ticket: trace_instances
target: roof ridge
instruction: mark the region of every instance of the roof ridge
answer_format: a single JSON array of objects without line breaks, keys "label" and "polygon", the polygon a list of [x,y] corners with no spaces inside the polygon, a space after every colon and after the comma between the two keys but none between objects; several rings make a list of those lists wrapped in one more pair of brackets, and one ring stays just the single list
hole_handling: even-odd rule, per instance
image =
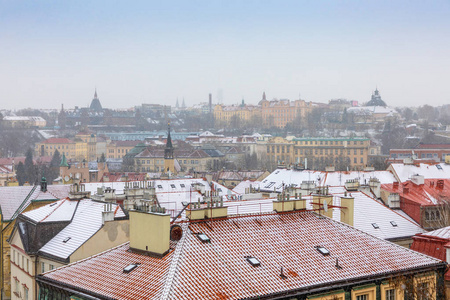
[{"label": "roof ridge", "polygon": [[42,219],[38,222],[42,222],[46,219],[60,207],[67,199],[66,197],[65,199],[59,200],[57,201],[60,201],[59,205],[58,205],[50,212]]},{"label": "roof ridge", "polygon": [[161,298],[159,299],[169,299],[170,297],[170,292],[172,288],[174,282],[175,272],[178,267],[178,263],[180,259],[184,252],[183,249],[188,232],[187,231],[190,231],[189,226],[184,226],[187,227],[187,228],[186,232],[182,235],[182,237],[178,242],[174,251],[171,262],[166,275],[167,280],[166,280],[163,288]]},{"label": "roof ridge", "polygon": [[22,208],[31,196],[35,191],[37,187],[37,185],[34,185],[28,194],[25,198],[24,200],[14,213],[11,218],[12,220],[16,218],[19,215]]}]

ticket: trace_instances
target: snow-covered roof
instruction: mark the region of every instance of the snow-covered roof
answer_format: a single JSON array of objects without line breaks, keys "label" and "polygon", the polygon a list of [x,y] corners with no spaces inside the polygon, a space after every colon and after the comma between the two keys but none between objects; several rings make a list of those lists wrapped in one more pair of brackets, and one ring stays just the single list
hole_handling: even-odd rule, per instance
[{"label": "snow-covered roof", "polygon": [[386,183],[392,183],[396,178],[388,171],[360,171],[338,172],[329,172],[306,170],[301,171],[288,169],[277,169],[265,178],[260,184],[261,190],[268,191],[274,191],[274,187],[277,192],[281,192],[283,187],[283,183],[286,185],[292,185],[299,188],[303,181],[314,181],[318,185],[322,186],[326,185],[333,186],[343,186],[347,180],[353,180],[358,179],[361,185],[368,182],[370,178],[377,178],[381,184]]},{"label": "snow-covered roof", "polygon": [[[354,227],[360,230],[382,239],[393,240],[412,236],[418,233],[427,232],[414,221],[411,218],[407,217],[400,211],[393,210],[363,192],[351,192],[349,195],[354,198]],[[273,203],[274,199],[266,198],[267,199],[245,200],[224,202],[224,206],[228,207],[228,214],[266,213],[273,211]],[[329,187],[329,194],[333,195],[333,205],[340,206],[341,202],[340,199],[345,196],[345,187]],[[333,208],[332,218],[337,221],[341,221],[340,212],[340,208]],[[312,196],[305,196],[306,202],[306,208],[312,211]],[[372,223],[378,225],[377,229]]]},{"label": "snow-covered roof", "polygon": [[[77,201],[73,201],[67,199],[56,202],[62,204],[58,206],[49,217],[52,221],[65,221],[71,216],[71,222],[42,247],[39,251],[46,254],[63,259],[67,259],[75,251],[97,232],[102,226],[102,215],[105,203],[94,201],[90,199],[84,199]],[[112,209],[114,212],[115,217],[125,217],[123,210],[117,204],[112,204]],[[36,210],[48,211],[48,205]],[[48,221],[46,218],[42,221]]]},{"label": "snow-covered roof", "polygon": [[400,163],[394,163],[390,165],[389,169],[391,169],[399,182],[405,182],[410,180],[411,176],[418,174],[424,176],[424,179],[450,179],[450,165],[442,163],[434,165],[430,164],[423,164],[423,163],[416,165],[411,164],[411,165]]},{"label": "snow-covered roof", "polygon": [[233,192],[240,194],[244,194],[246,189],[250,187],[257,189],[260,188],[261,184],[261,181],[257,181],[245,180],[246,181],[241,181],[235,188],[234,186]]}]

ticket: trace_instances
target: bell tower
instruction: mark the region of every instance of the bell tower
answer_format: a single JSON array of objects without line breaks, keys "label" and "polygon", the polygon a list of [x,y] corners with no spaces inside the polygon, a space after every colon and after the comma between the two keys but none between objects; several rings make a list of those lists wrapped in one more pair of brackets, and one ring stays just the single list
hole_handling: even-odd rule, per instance
[{"label": "bell tower", "polygon": [[170,129],[170,123],[168,123],[168,133],[165,150],[164,151],[164,173],[168,173],[170,171],[172,174],[175,173],[174,162],[174,150],[171,138]]}]

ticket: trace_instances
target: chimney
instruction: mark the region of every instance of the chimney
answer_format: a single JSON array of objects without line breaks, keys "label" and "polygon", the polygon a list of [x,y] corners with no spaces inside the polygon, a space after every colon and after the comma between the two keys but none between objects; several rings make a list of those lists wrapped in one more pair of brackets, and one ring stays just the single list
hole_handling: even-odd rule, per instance
[{"label": "chimney", "polygon": [[209,113],[212,113],[212,95],[213,94],[209,93]]},{"label": "chimney", "polygon": [[[204,202],[207,204],[200,203],[200,199],[196,204],[195,202],[191,203],[186,211],[186,217],[190,220],[197,220],[213,218],[222,218],[227,217],[228,211],[228,207],[223,207],[223,200],[215,196],[214,195],[212,203],[211,201]],[[217,192],[212,192],[215,193]]]},{"label": "chimney", "polygon": [[114,214],[115,206],[113,210],[113,206],[112,203],[105,203],[104,206],[104,210],[102,213],[102,223],[104,226],[105,222],[112,221],[114,220]]},{"label": "chimney", "polygon": [[341,214],[340,218],[341,222],[345,223],[351,226],[354,226],[354,198],[345,196],[346,197],[341,197],[341,208],[340,210]]},{"label": "chimney", "polygon": [[423,175],[415,174],[411,176],[411,180],[414,184],[419,185],[423,185],[424,183],[424,177]]},{"label": "chimney", "polygon": [[144,252],[155,256],[162,257],[169,251],[170,231],[170,215],[162,212],[149,212],[133,210],[129,212],[130,222],[130,249],[139,252]]},{"label": "chimney", "polygon": [[409,192],[409,188],[407,187],[403,187],[403,192],[404,194],[408,194]]},{"label": "chimney", "polygon": [[332,218],[332,214],[333,210],[332,208],[333,202],[333,196],[331,195],[313,195],[313,201],[312,199],[313,206],[313,210],[317,211],[317,212],[330,218]]}]

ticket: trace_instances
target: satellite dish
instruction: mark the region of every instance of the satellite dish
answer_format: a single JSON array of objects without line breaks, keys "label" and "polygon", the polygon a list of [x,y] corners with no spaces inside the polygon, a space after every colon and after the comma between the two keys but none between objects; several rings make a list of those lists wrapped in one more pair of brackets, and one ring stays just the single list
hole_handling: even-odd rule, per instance
[{"label": "satellite dish", "polygon": [[328,205],[326,199],[323,204],[324,211],[327,212],[328,210]]},{"label": "satellite dish", "polygon": [[64,179],[66,182],[69,181],[69,176],[66,175],[64,178]]}]

